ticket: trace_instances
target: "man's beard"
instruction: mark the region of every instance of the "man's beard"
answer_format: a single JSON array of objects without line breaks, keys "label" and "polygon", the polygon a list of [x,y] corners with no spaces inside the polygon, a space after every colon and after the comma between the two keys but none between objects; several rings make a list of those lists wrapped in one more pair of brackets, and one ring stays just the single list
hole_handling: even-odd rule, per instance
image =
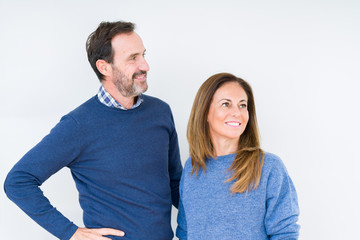
[{"label": "man's beard", "polygon": [[140,94],[145,92],[148,88],[148,86],[146,80],[140,85],[135,84],[134,80],[136,76],[143,74],[145,74],[145,79],[147,75],[147,71],[140,71],[136,72],[133,74],[131,80],[127,77],[121,72],[116,68],[114,68],[114,75],[115,85],[120,93],[124,96],[127,97],[132,97],[140,95]]}]

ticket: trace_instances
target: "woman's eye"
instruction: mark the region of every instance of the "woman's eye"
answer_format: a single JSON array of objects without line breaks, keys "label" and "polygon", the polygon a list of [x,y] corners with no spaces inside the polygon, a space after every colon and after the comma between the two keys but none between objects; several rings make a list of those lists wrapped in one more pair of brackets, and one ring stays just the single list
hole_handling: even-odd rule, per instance
[{"label": "woman's eye", "polygon": [[247,104],[242,104],[241,103],[240,108],[247,108]]},{"label": "woman's eye", "polygon": [[228,107],[229,105],[229,103],[227,102],[225,102],[221,104],[221,106]]}]

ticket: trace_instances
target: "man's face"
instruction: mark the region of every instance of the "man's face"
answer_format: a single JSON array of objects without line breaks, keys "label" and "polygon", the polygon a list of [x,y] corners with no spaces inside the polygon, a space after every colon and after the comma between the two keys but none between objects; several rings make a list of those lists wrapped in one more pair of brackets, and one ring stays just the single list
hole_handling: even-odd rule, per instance
[{"label": "man's face", "polygon": [[147,71],[149,71],[149,66],[147,62],[144,57],[146,51],[143,45],[141,38],[134,32],[124,34],[120,34],[114,37],[111,42],[114,53],[113,62],[111,65],[112,69],[112,75],[110,80],[112,81],[122,95],[126,97],[132,97],[137,96],[142,93],[146,91],[148,87],[147,82]]}]

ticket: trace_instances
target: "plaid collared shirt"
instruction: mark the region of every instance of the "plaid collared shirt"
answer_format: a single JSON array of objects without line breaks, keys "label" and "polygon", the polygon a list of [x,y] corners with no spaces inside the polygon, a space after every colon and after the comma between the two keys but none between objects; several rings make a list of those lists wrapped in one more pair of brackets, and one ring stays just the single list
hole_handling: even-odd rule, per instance
[{"label": "plaid collared shirt", "polygon": [[[128,110],[128,109],[124,107],[119,103],[107,92],[103,86],[101,86],[99,90],[97,95],[100,102],[109,107],[114,108],[118,108],[124,110]],[[133,109],[137,107],[143,102],[143,98],[141,94],[140,94],[137,99],[137,102],[133,105],[131,109]]]}]

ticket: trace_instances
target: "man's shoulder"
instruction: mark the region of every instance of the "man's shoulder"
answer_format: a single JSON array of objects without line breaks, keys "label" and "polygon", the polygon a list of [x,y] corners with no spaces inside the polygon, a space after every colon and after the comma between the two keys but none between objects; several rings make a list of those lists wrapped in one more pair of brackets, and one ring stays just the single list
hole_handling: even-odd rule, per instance
[{"label": "man's shoulder", "polygon": [[153,96],[143,94],[143,96],[144,102],[146,106],[150,106],[156,108],[160,110],[168,109],[171,112],[169,104],[163,100]]},{"label": "man's shoulder", "polygon": [[165,101],[159,98],[153,96],[142,94],[142,96],[144,100],[144,101],[148,101],[154,103],[168,105]]},{"label": "man's shoulder", "polygon": [[96,110],[98,106],[100,106],[101,103],[96,101],[97,96],[94,96],[92,97],[75,108],[65,115],[66,116],[70,116],[76,120],[87,119],[92,118],[92,115],[96,115]]},{"label": "man's shoulder", "polygon": [[70,113],[71,114],[84,111],[89,111],[87,110],[93,109],[94,105],[96,105],[96,96],[94,96],[92,97],[81,104],[77,107],[73,109]]}]

